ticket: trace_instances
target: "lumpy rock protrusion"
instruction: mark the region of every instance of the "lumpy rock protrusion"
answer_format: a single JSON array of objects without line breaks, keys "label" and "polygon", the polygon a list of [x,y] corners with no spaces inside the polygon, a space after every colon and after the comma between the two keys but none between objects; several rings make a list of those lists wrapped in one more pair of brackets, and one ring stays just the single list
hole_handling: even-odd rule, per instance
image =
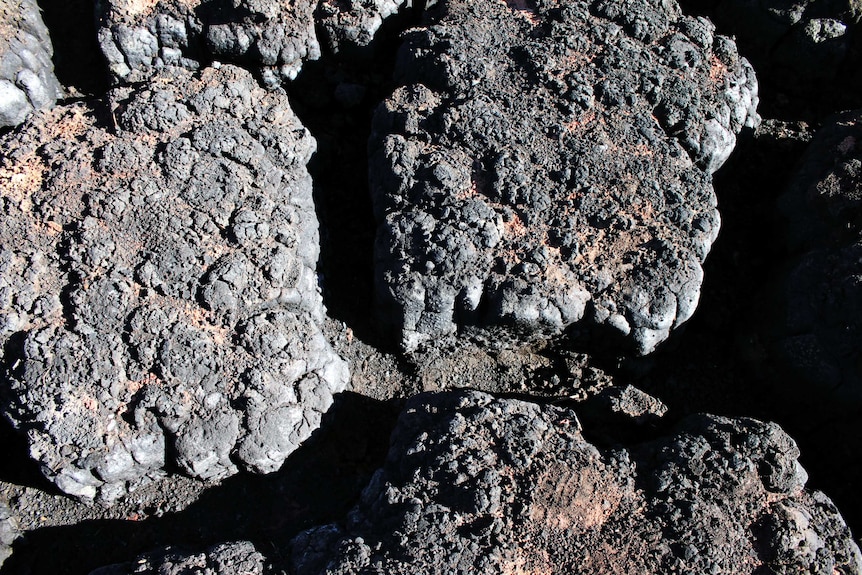
[{"label": "lumpy rock protrusion", "polygon": [[407,32],[395,71],[399,86],[376,112],[370,144],[370,184],[378,223],[376,257],[377,290],[382,313],[408,352],[445,344],[458,334],[496,345],[523,344],[551,338],[574,328],[598,329],[617,345],[639,354],[648,354],[695,311],[703,276],[702,263],[718,233],[719,217],[710,176],[730,155],[741,128],[756,125],[757,83],[752,69],[730,39],[715,34],[709,20],[684,16],[674,2],[611,1],[567,3],[445,0],[430,8],[425,25]]},{"label": "lumpy rock protrusion", "polygon": [[406,405],[395,430],[385,466],[377,472],[343,525],[329,525],[306,531],[294,540],[291,567],[297,575],[373,573],[410,574],[453,573],[758,573],[768,570],[824,574],[860,572],[860,552],[837,510],[825,495],[803,489],[807,476],[799,465],[796,444],[776,424],[704,415],[689,417],[660,437],[637,445],[605,447],[588,442],[574,410],[461,391],[414,397]]},{"label": "lumpy rock protrusion", "polygon": [[167,67],[148,85],[115,89],[109,96],[115,126],[102,126],[89,107],[77,103],[34,118],[17,133],[3,138],[0,177],[4,213],[0,256],[0,330],[9,382],[3,394],[3,412],[28,436],[31,454],[60,489],[79,498],[113,500],[140,481],[162,474],[165,467],[177,467],[196,478],[219,479],[243,469],[270,473],[317,428],[322,415],[347,384],[347,368],[322,334],[323,306],[315,270],[320,247],[310,178],[305,166],[317,144],[292,111],[284,94],[260,88],[250,73],[229,65],[197,72]]}]

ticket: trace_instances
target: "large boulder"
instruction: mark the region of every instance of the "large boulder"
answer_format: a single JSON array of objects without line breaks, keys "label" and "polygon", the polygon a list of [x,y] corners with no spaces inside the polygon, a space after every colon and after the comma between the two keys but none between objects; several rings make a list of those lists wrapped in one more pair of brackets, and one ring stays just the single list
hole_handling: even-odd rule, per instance
[{"label": "large boulder", "polygon": [[0,234],[0,336],[6,375],[2,411],[28,436],[31,454],[60,489],[79,498],[113,500],[129,487],[170,467],[203,479],[218,479],[242,469],[270,473],[317,428],[321,417],[347,382],[346,364],[334,353],[321,331],[324,311],[315,271],[319,248],[311,179],[305,167],[316,143],[293,113],[284,94],[260,88],[250,73],[228,65],[196,73],[173,67],[159,72],[150,85],[114,89],[104,110],[77,103],[40,115],[0,142],[0,190],[4,215]]},{"label": "large boulder", "polygon": [[607,337],[614,345],[643,355],[650,352],[695,311],[703,275],[701,265],[718,233],[719,219],[710,175],[729,157],[741,128],[756,124],[757,84],[752,70],[730,39],[716,34],[709,20],[684,16],[675,2],[615,1],[539,2],[443,0],[428,10],[426,25],[406,33],[396,70],[397,90],[377,109],[370,144],[370,185],[377,217],[376,276],[382,317],[392,326],[405,351],[445,345],[457,334],[495,346],[529,343],[576,331]]},{"label": "large boulder", "polygon": [[259,70],[268,85],[274,86],[297,75],[304,61],[317,59],[320,55],[320,48],[315,34],[313,14],[318,2],[312,0],[284,2],[277,0],[106,0],[100,3],[102,26],[99,31],[99,42],[115,81],[136,82],[145,80],[166,66],[182,66],[193,69],[212,60],[233,62],[251,66]]},{"label": "large boulder", "polygon": [[376,474],[344,525],[329,525],[306,531],[294,539],[291,568],[296,575],[379,573],[398,574],[469,573],[815,573],[825,575],[862,572],[862,557],[840,515],[825,494],[805,491],[806,474],[797,461],[799,453],[793,440],[774,424],[704,415],[691,416],[656,438],[628,446],[602,446],[584,438],[590,431],[571,409],[494,397],[478,392],[465,391],[419,396],[409,401],[400,417],[385,466]]},{"label": "large boulder", "polygon": [[52,60],[53,48],[47,29],[42,20],[40,10],[36,0],[5,0],[0,6],[0,128],[20,125],[32,111],[50,108],[63,93],[55,76]]},{"label": "large boulder", "polygon": [[782,385],[801,384],[803,393],[817,398],[817,403],[831,411],[837,407],[857,409],[862,405],[862,230],[862,111],[858,110],[834,117],[821,128],[808,148],[780,203],[786,227],[790,264],[777,280],[777,291],[773,298],[775,318],[767,333],[767,340],[783,379]]}]

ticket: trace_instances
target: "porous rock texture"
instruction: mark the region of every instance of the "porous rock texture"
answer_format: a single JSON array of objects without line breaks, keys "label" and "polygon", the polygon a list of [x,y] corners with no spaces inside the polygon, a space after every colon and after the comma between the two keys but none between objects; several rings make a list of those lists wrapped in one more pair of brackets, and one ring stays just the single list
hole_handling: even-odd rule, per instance
[{"label": "porous rock texture", "polygon": [[220,478],[244,468],[257,472],[272,472],[313,430],[347,380],[346,365],[333,351],[319,329],[324,313],[315,271],[319,248],[311,179],[305,167],[317,144],[293,113],[284,94],[262,89],[247,71],[230,66],[196,72],[166,67],[146,86],[115,89],[109,96],[110,112],[75,104],[38,116],[0,142],[0,190],[4,215],[0,235],[0,332],[7,383],[3,393],[3,412],[28,436],[31,455],[60,489],[79,498],[113,500],[144,478],[159,475],[166,466],[206,480]]},{"label": "porous rock texture", "polygon": [[861,41],[862,4],[857,0],[801,0],[792,2],[736,0],[687,1],[694,10],[705,11],[721,30],[733,34],[757,70],[760,77],[774,90],[791,96],[807,98],[809,105],[824,97],[834,99],[839,88],[860,89],[862,85],[858,70],[862,64]]},{"label": "porous rock texture", "polygon": [[826,575],[860,573],[862,558],[839,513],[824,494],[803,490],[807,477],[797,461],[797,446],[776,424],[711,416],[689,416],[662,437],[629,447],[604,448],[587,441],[575,411],[470,392],[453,392],[412,398],[400,417],[385,466],[377,473],[344,525],[330,525],[306,531],[295,538],[291,565],[296,575],[366,573],[413,574],[452,573],[814,573]]},{"label": "porous rock texture", "polygon": [[183,575],[198,573],[204,575],[262,575],[274,572],[267,568],[267,562],[263,555],[258,552],[250,542],[237,542],[218,545],[199,553],[170,548],[144,555],[129,563],[108,566],[93,571],[90,575],[131,575],[136,574]]},{"label": "porous rock texture", "polygon": [[62,94],[60,86],[55,76],[52,60],[53,49],[47,29],[42,20],[39,7],[35,0],[4,0],[0,5],[0,128],[20,125],[32,111],[51,107]]},{"label": "porous rock texture", "polygon": [[751,67],[728,38],[716,35],[709,20],[683,16],[676,3],[641,0],[559,3],[555,1],[443,0],[428,10],[426,26],[407,32],[395,73],[399,88],[377,109],[370,144],[370,182],[378,223],[375,263],[381,309],[407,351],[446,344],[456,332],[494,346],[535,342],[575,329],[604,334],[617,345],[643,355],[650,352],[693,313],[699,297],[703,261],[718,233],[719,219],[710,175],[729,157],[741,128],[756,124],[757,83]]},{"label": "porous rock texture", "polygon": [[385,19],[394,14],[404,5],[413,5],[413,0],[322,0],[318,8],[316,19],[320,27],[325,45],[333,54],[342,54],[357,55],[361,54],[372,55],[367,51],[363,52],[362,49],[368,47]]},{"label": "porous rock texture", "polygon": [[177,65],[193,69],[214,60],[232,62],[259,69],[266,85],[275,86],[285,79],[292,79],[298,74],[303,62],[320,58],[320,48],[315,34],[313,14],[317,4],[314,0],[301,0],[286,2],[278,0],[103,0],[101,7],[102,26],[99,31],[99,43],[108,62],[110,73],[116,81],[137,82],[146,80],[164,66]]},{"label": "porous rock texture", "polygon": [[862,407],[862,232],[862,109],[833,117],[818,132],[806,152],[786,192],[779,201],[785,220],[791,259],[790,269],[779,280],[778,294],[773,300],[777,305],[777,318],[768,337],[776,362],[791,383],[803,384],[806,396],[814,393],[818,405],[856,409]]}]

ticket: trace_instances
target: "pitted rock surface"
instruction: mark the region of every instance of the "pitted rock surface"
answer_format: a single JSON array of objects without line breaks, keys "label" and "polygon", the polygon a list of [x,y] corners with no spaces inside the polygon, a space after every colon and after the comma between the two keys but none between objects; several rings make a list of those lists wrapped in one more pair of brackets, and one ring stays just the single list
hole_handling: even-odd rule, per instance
[{"label": "pitted rock surface", "polygon": [[20,125],[32,111],[51,107],[63,93],[55,76],[52,60],[53,50],[50,37],[41,17],[40,9],[35,0],[5,0],[0,7],[0,128]]},{"label": "pitted rock surface", "polygon": [[113,565],[95,570],[90,575],[130,575],[134,574],[183,575],[191,573],[199,573],[209,575],[262,575],[274,572],[267,568],[266,558],[258,552],[250,542],[238,542],[217,545],[203,552],[197,553],[168,548],[162,551],[143,555],[133,562],[126,564]]},{"label": "pitted rock surface", "polygon": [[778,426],[751,420],[702,415],[688,417],[662,437],[626,448],[605,448],[588,442],[574,410],[496,398],[477,391],[418,396],[409,401],[399,420],[385,466],[377,473],[344,525],[330,525],[306,531],[294,540],[291,566],[297,575],[365,573],[764,573],[859,573],[862,568],[860,553],[840,515],[824,494],[803,490],[807,477],[797,461],[797,446]]},{"label": "pitted rock surface", "polygon": [[361,49],[368,47],[385,19],[394,14],[404,5],[413,4],[412,0],[321,0],[316,17],[322,31],[324,43],[333,54],[345,53],[357,55],[361,53]]},{"label": "pitted rock surface", "polygon": [[[764,81],[773,90],[790,96],[806,98],[808,106],[824,98],[836,98],[836,91],[854,91],[861,87],[858,71],[862,58],[860,38],[862,15],[862,4],[857,0],[802,0],[790,2],[735,0],[710,0],[706,2],[690,2],[691,8],[706,12],[717,24],[720,30],[733,35]],[[858,96],[848,92],[849,97],[859,103]],[[841,108],[831,107],[828,111],[833,112]]]},{"label": "pitted rock surface", "polygon": [[780,280],[777,329],[771,336],[771,343],[781,369],[822,401],[826,400],[831,409],[839,405],[857,410],[862,404],[862,375],[859,370],[862,346],[862,111],[858,110],[834,117],[818,132],[806,152],[780,204],[787,225],[789,248],[795,258],[789,271]]},{"label": "pitted rock surface", "polygon": [[147,87],[115,89],[109,99],[114,125],[104,125],[94,109],[75,104],[38,116],[0,144],[0,187],[4,213],[0,254],[0,327],[8,384],[3,394],[4,412],[29,438],[31,454],[60,489],[79,498],[112,500],[143,478],[159,475],[167,465],[199,478],[217,479],[243,468],[258,472],[274,472],[313,430],[347,380],[346,365],[334,352],[320,330],[324,312],[315,271],[319,248],[311,179],[305,167],[317,144],[295,116],[283,94],[262,89],[247,71],[226,66],[197,73],[177,68],[161,71]]},{"label": "pitted rock surface", "polygon": [[603,334],[620,346],[643,355],[650,352],[693,313],[699,297],[703,261],[718,233],[719,219],[710,175],[729,157],[741,128],[756,123],[757,84],[751,67],[728,38],[716,35],[708,20],[683,16],[675,2],[522,2],[446,0],[428,10],[426,26],[407,32],[395,74],[400,87],[377,110],[370,145],[370,184],[378,220],[376,270],[380,306],[407,351],[446,344],[457,333],[497,346],[539,341],[576,329]]},{"label": "pitted rock surface", "polygon": [[194,69],[213,60],[232,62],[258,68],[268,85],[275,86],[285,79],[292,79],[300,72],[303,61],[319,59],[320,49],[315,33],[313,14],[317,4],[314,0],[283,2],[276,0],[105,0],[102,5],[102,26],[99,32],[99,43],[108,62],[111,75],[118,81],[137,82],[146,80],[164,66],[181,66]]}]

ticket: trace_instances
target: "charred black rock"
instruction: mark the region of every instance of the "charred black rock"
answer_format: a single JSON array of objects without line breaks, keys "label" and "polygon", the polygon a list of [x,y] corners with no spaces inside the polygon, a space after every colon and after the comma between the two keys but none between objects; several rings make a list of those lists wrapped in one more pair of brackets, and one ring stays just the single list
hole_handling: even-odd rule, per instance
[{"label": "charred black rock", "polygon": [[55,76],[52,60],[53,49],[47,29],[42,20],[39,8],[35,0],[5,0],[0,7],[0,128],[20,125],[32,111],[50,108],[63,93]]},{"label": "charred black rock", "polygon": [[417,396],[408,402],[396,428],[387,462],[372,480],[345,525],[330,525],[306,531],[294,540],[291,566],[297,575],[365,573],[663,573],[676,572],[721,573],[799,572],[824,574],[860,572],[862,557],[841,517],[825,494],[805,491],[806,474],[799,465],[796,444],[778,426],[749,419],[733,419],[704,415],[688,417],[661,438],[630,446],[607,448],[586,441],[576,413],[568,409],[494,398],[476,391]]},{"label": "charred black rock", "polygon": [[181,66],[193,69],[212,60],[234,62],[258,68],[267,84],[275,86],[285,79],[293,79],[298,73],[304,61],[317,59],[321,53],[315,33],[313,14],[317,3],[312,0],[285,2],[274,0],[105,0],[102,5],[102,27],[99,32],[99,41],[113,77],[120,81],[135,82],[147,79],[164,66]]},{"label": "charred black rock", "polygon": [[346,364],[335,354],[320,330],[324,312],[315,272],[319,249],[311,180],[305,168],[316,142],[295,116],[282,92],[263,90],[245,70],[226,66],[197,73],[177,68],[164,69],[148,86],[115,89],[109,97],[115,126],[103,126],[89,107],[74,104],[39,116],[0,142],[0,190],[4,214],[0,238],[0,328],[8,383],[3,392],[3,412],[29,437],[31,454],[60,489],[79,498],[112,500],[143,479],[159,475],[167,465],[199,478],[218,479],[244,468],[259,473],[274,471],[319,424],[320,418],[347,383]]},{"label": "charred black rock", "polygon": [[788,381],[804,385],[806,395],[813,394],[830,406],[857,409],[862,405],[862,377],[859,367],[862,362],[862,110],[836,116],[818,131],[780,203],[787,226],[789,246],[794,259],[790,269],[779,282],[777,331],[769,335],[772,350]]},{"label": "charred black rock", "polygon": [[[852,91],[862,88],[857,70],[862,63],[862,44],[859,37],[862,18],[862,5],[856,0],[803,0],[792,2],[733,0],[720,0],[716,2],[688,2],[693,9],[709,8],[707,12],[723,31],[734,34],[740,46],[751,60],[763,81],[773,91],[807,100],[806,105],[816,105],[823,100],[842,98],[835,92]],[[858,95],[845,94],[858,102]]]},{"label": "charred black rock", "polygon": [[412,4],[412,0],[321,0],[316,17],[322,31],[324,43],[333,54],[346,53],[357,54],[364,48],[370,45],[377,31],[382,25],[384,20],[397,12],[402,5]]},{"label": "charred black rock", "polygon": [[204,573],[208,575],[264,575],[272,572],[267,566],[265,558],[248,542],[238,542],[218,545],[199,553],[170,548],[144,555],[129,563],[109,566],[94,570],[90,575],[124,575],[141,574],[164,575],[184,575],[190,573]]},{"label": "charred black rock", "polygon": [[429,9],[427,25],[407,32],[396,73],[400,87],[377,110],[370,146],[370,184],[378,220],[376,270],[381,309],[407,351],[447,344],[456,333],[496,346],[542,341],[574,329],[597,333],[638,354],[649,353],[693,313],[699,297],[703,262],[718,232],[719,218],[710,175],[729,157],[741,128],[756,124],[757,84],[751,67],[728,38],[716,35],[709,20],[684,16],[674,2],[616,1],[557,3],[446,0]]},{"label": "charred black rock", "polygon": [[13,554],[12,545],[20,536],[20,532],[11,510],[6,503],[0,503],[0,567]]}]

